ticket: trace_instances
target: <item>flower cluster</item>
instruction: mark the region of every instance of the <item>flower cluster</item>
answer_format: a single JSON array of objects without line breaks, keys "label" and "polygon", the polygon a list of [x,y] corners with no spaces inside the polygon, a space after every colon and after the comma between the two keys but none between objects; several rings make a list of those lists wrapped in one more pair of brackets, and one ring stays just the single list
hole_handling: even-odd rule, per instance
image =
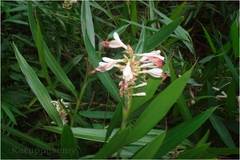
[{"label": "flower cluster", "polygon": [[62,6],[63,8],[67,9],[71,9],[72,7],[72,3],[76,3],[78,1],[76,0],[64,0],[64,2]]},{"label": "flower cluster", "polygon": [[[162,68],[164,57],[160,55],[160,50],[153,51],[149,53],[134,53],[132,49],[129,45],[124,44],[120,39],[118,34],[115,31],[113,35],[114,40],[110,41],[105,41],[101,42],[101,45],[108,48],[121,48],[121,47],[125,49],[127,54],[123,54],[123,59],[113,59],[106,57],[102,58],[103,62],[99,62],[99,66],[90,73],[103,72],[110,70],[114,67],[117,67],[122,73],[122,77],[123,81],[120,81],[119,85],[120,87],[119,94],[121,98],[125,92],[133,88],[136,88],[141,87],[147,85],[147,83],[143,82],[139,85],[136,85],[135,82],[136,81],[139,74],[149,74],[154,77],[158,78],[163,77],[161,78],[166,78],[166,75],[162,73],[164,71],[160,68]],[[144,96],[147,94],[143,92],[140,93],[132,94],[130,95],[133,96]],[[135,57],[141,57],[138,61]]]},{"label": "flower cluster", "polygon": [[[68,114],[67,113],[61,106],[60,102],[58,101],[51,101],[51,102],[56,108],[62,120],[63,124],[67,124],[68,121],[66,119]],[[68,105],[71,103],[67,102],[64,102],[62,98],[61,101],[61,102],[64,106],[65,105],[66,108],[68,108]]]}]

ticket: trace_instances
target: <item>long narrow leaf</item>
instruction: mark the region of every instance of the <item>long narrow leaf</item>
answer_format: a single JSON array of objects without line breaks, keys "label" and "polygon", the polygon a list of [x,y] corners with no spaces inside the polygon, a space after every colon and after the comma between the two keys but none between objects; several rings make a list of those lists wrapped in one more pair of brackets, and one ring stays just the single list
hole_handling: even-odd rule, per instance
[{"label": "long narrow leaf", "polygon": [[15,44],[13,44],[13,48],[19,65],[22,71],[25,76],[28,83],[31,89],[34,93],[38,99],[42,106],[46,111],[52,120],[55,122],[60,126],[62,126],[62,122],[60,117],[56,109],[51,103],[51,98],[47,91],[43,85],[40,81],[37,76],[33,70],[22,56],[19,52]]},{"label": "long narrow leaf", "polygon": [[63,126],[61,138],[61,142],[62,158],[65,159],[78,159],[79,157],[78,149],[77,148],[76,141],[73,135],[73,133],[70,127],[66,124]]},{"label": "long narrow leaf", "polygon": [[194,117],[190,120],[184,122],[173,128],[168,131],[167,132],[166,137],[160,148],[159,147],[158,152],[154,158],[159,158],[165,155],[166,154],[176,146],[179,144],[189,136],[205,122],[209,117],[215,109],[216,108],[212,108]]},{"label": "long narrow leaf", "polygon": [[208,144],[203,144],[196,147],[188,151],[183,153],[184,154],[180,154],[176,159],[192,159],[197,158],[206,151],[208,147],[209,147],[211,143],[206,143]]},{"label": "long narrow leaf", "polygon": [[83,37],[88,36],[91,43],[94,49],[95,47],[95,37],[94,26],[93,24],[91,11],[89,1],[82,1],[81,12],[81,21],[83,33]]},{"label": "long narrow leaf", "polygon": [[34,138],[26,134],[14,129],[4,125],[2,125],[1,128],[9,133],[10,133],[28,142],[37,147],[44,149],[53,149],[55,148],[50,145],[44,142],[39,140],[39,139]]},{"label": "long narrow leaf", "polygon": [[179,26],[183,19],[183,17],[181,17],[177,19],[169,24],[165,27],[160,30],[146,39],[147,43],[147,49],[150,51],[154,49],[159,45],[168,37],[169,37],[170,33],[171,35],[173,31]]},{"label": "long narrow leaf", "polygon": [[185,73],[182,77],[176,80],[169,86],[163,91],[152,101],[139,118],[133,126],[131,130],[131,135],[129,135],[128,139],[128,143],[133,142],[144,136],[147,133],[164,117],[175,102],[178,98],[186,84],[191,74],[193,68],[190,69],[190,70]]},{"label": "long narrow leaf", "polygon": [[227,147],[231,148],[235,148],[235,145],[229,133],[219,117],[217,115],[213,114],[212,116],[211,114],[210,120],[214,128],[217,132],[223,141],[226,145]]},{"label": "long narrow leaf", "polygon": [[156,153],[158,149],[161,145],[165,137],[166,133],[166,131],[164,131],[145,146],[138,152],[136,152],[138,153],[134,155],[133,159],[140,159],[144,158],[145,159],[149,159],[153,158]]},{"label": "long narrow leaf", "polygon": [[[77,93],[74,86],[65,73],[62,68],[56,60],[47,46],[44,40],[43,41],[43,45],[45,54],[45,58],[46,62],[49,67],[53,72],[56,76],[58,80],[64,84],[73,94],[76,98],[77,97]],[[28,2],[28,14],[29,24],[35,43],[37,43],[36,34],[37,29],[36,24],[34,17],[32,6],[31,2],[29,0]]]}]

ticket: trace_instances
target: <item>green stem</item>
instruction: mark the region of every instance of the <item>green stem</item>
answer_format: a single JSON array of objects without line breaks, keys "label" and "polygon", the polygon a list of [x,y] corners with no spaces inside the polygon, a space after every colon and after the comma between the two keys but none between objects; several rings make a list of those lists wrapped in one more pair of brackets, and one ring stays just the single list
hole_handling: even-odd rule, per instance
[{"label": "green stem", "polygon": [[72,128],[75,121],[76,116],[80,106],[83,95],[87,86],[88,80],[89,75],[87,71],[87,73],[86,76],[85,76],[83,85],[79,95],[79,97],[76,104],[74,114],[71,120],[71,126]]},{"label": "green stem", "polygon": [[132,92],[132,88],[129,93],[129,90],[126,90],[124,93],[124,103],[122,115],[122,119],[121,130],[122,131],[126,128],[128,116],[129,116],[129,113],[131,106],[132,97],[130,96]]}]

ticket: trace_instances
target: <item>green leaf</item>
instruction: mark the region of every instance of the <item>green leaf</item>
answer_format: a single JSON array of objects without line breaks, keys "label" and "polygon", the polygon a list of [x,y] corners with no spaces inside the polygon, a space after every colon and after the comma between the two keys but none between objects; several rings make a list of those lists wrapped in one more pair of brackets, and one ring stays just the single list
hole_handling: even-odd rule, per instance
[{"label": "green leaf", "polygon": [[92,118],[97,119],[111,119],[113,115],[113,112],[99,111],[93,111],[89,110],[91,111],[80,111],[79,114],[84,117]]},{"label": "green leaf", "polygon": [[6,107],[6,105],[2,103],[1,106],[4,111],[6,114],[15,125],[17,125],[16,119],[15,118],[11,111],[8,107],[7,105]]},{"label": "green leaf", "polygon": [[31,89],[34,93],[38,99],[42,106],[48,114],[52,120],[58,124],[60,126],[62,126],[62,121],[56,109],[51,102],[52,99],[43,85],[40,81],[37,76],[33,70],[22,56],[19,52],[15,44],[13,44],[13,48],[19,65],[22,71],[25,76],[26,80],[28,83]]},{"label": "green leaf", "polygon": [[78,149],[76,144],[76,140],[75,139],[72,131],[70,127],[66,124],[65,123],[62,130],[61,141],[61,148],[62,158],[65,159],[78,159],[79,157]]},{"label": "green leaf", "polygon": [[150,77],[147,81],[147,86],[142,87],[140,90],[137,91],[141,92],[145,92],[146,94],[146,96],[142,97],[134,97],[132,101],[132,104],[130,110],[130,114],[136,109],[145,103],[152,98],[159,85],[162,80],[162,79]]},{"label": "green leaf", "polygon": [[[180,26],[178,26],[175,31],[174,31],[179,38],[183,40],[183,42],[188,48],[191,52],[192,53],[194,54],[194,49],[193,47],[191,38],[188,32]],[[172,20],[155,8],[153,8],[143,1],[140,2],[142,3],[149,7],[150,8],[157,14],[164,19],[160,19],[160,22],[161,20],[164,24],[168,24],[172,22]],[[164,29],[166,27],[165,25]]]},{"label": "green leaf", "polygon": [[165,137],[166,133],[166,131],[164,131],[155,138],[150,142],[134,155],[132,159],[140,159],[144,158],[145,159],[149,159],[153,158],[156,153],[158,149],[161,145]]},{"label": "green leaf", "polygon": [[231,38],[233,51],[235,58],[239,57],[239,31],[238,27],[237,20],[235,20],[232,25],[230,31],[230,36]]},{"label": "green leaf", "polygon": [[27,159],[39,159],[39,158],[43,159],[46,158],[39,154],[40,153],[38,149],[36,149],[36,152],[25,152],[30,150],[31,149],[21,144],[16,141],[11,137],[10,139],[10,137],[3,134],[1,134],[1,158],[4,159],[20,159],[18,158]]},{"label": "green leaf", "polygon": [[1,23],[9,22],[18,24],[23,25],[29,26],[28,25],[28,23],[20,20],[8,19],[5,20]]},{"label": "green leaf", "polygon": [[[45,59],[47,64],[52,71],[56,76],[58,80],[64,84],[73,94],[77,99],[77,91],[76,91],[74,86],[65,73],[59,64],[56,60],[47,46],[44,40],[42,41],[43,45],[45,54]],[[32,2],[28,1],[28,15],[29,23],[33,38],[34,38],[35,43],[37,43],[36,33],[37,29],[36,24],[34,17],[34,16],[31,3]]]},{"label": "green leaf", "polygon": [[142,53],[147,52],[146,48],[147,50],[146,41],[146,31],[144,26],[142,26],[142,28],[138,43],[137,44],[137,45],[134,50],[135,53]]},{"label": "green leaf", "polygon": [[234,66],[231,59],[229,58],[227,54],[223,54],[223,56],[227,65],[228,68],[232,74],[233,77],[236,83],[239,83],[239,75]]},{"label": "green leaf", "polygon": [[7,132],[16,136],[26,141],[35,146],[39,148],[46,149],[53,149],[55,148],[50,145],[44,142],[30,136],[26,134],[14,129],[2,124],[1,127],[1,128]]},{"label": "green leaf", "polygon": [[208,144],[203,144],[196,147],[185,152],[181,154],[177,157],[175,158],[178,159],[194,159],[198,158],[201,154],[205,152],[210,145],[212,143],[206,143]]},{"label": "green leaf", "polygon": [[[190,112],[189,108],[186,103],[186,99],[185,101],[183,94],[181,94],[178,99],[177,102],[176,101],[178,107],[183,119],[186,120],[188,120],[192,118],[192,116]],[[177,79],[174,69],[171,63],[169,63],[169,65],[171,76],[171,80],[172,82]]]},{"label": "green leaf", "polygon": [[150,51],[154,49],[159,45],[172,34],[173,31],[179,26],[183,19],[183,17],[181,17],[177,19],[169,24],[165,27],[161,29],[157,32],[146,39],[147,45],[147,50]]},{"label": "green leaf", "polygon": [[94,159],[98,159],[101,158],[101,159],[110,157],[111,155],[123,147],[127,139],[127,137],[130,133],[130,130],[125,130],[123,131],[119,134],[115,134],[111,140],[102,148],[95,154]]},{"label": "green leaf", "polygon": [[128,138],[128,143],[134,142],[135,141],[142,137],[147,133],[164,117],[175,102],[178,98],[185,86],[191,74],[193,68],[190,69],[190,70],[185,73],[182,77],[178,79],[173,82],[154,99],[145,110],[136,122],[131,129],[131,133]]},{"label": "green leaf", "polygon": [[115,111],[108,126],[105,138],[105,142],[106,142],[112,133],[112,132],[115,128],[116,126],[120,124],[122,116],[122,105],[120,102],[117,106]]},{"label": "green leaf", "polygon": [[227,147],[231,148],[235,148],[236,147],[231,137],[231,136],[225,126],[220,118],[221,117],[216,116],[218,115],[213,114],[210,116],[210,120],[214,128],[217,132],[223,141],[225,143]]},{"label": "green leaf", "polygon": [[[131,5],[131,13],[130,14],[132,23],[133,22],[137,22],[137,8],[136,1],[132,1],[130,7]],[[136,35],[136,33],[137,29],[135,25],[131,25],[132,32],[132,36],[135,37]],[[136,39],[134,38],[133,38],[134,40]]]},{"label": "green leaf", "polygon": [[203,29],[208,42],[214,54],[217,52],[216,48],[213,43],[211,38],[205,27],[199,22]]},{"label": "green leaf", "polygon": [[198,142],[196,146],[198,146],[202,145],[206,143],[209,136],[210,131],[208,129],[205,135],[204,135],[202,139]]},{"label": "green leaf", "polygon": [[81,22],[83,37],[84,37],[88,36],[91,43],[93,47],[94,49],[95,47],[95,38],[94,25],[92,19],[91,9],[90,8],[89,1],[82,1],[81,12]]},{"label": "green leaf", "polygon": [[236,116],[237,111],[236,104],[237,106],[236,101],[237,85],[234,79],[233,78],[228,88],[227,92],[227,96],[226,105],[228,118],[232,121],[234,121],[234,120],[237,115]]},{"label": "green leaf", "polygon": [[42,69],[44,76],[46,79],[51,89],[54,94],[55,95],[56,95],[55,93],[55,89],[53,87],[48,71],[45,60],[45,55],[44,51],[43,42],[41,30],[39,23],[37,23],[37,30],[36,41],[38,52],[39,59]]},{"label": "green leaf", "polygon": [[166,136],[163,143],[162,144],[154,158],[159,158],[165,155],[166,154],[176,146],[179,144],[188,137],[204,123],[209,117],[215,109],[216,108],[212,108],[196,116],[189,120],[184,122],[173,128],[168,131],[167,132]]},{"label": "green leaf", "polygon": [[183,9],[186,3],[187,2],[183,2],[182,4],[177,7],[179,8],[176,8],[176,9],[172,14],[170,17],[171,20],[173,20],[177,18],[177,16],[178,18]]}]

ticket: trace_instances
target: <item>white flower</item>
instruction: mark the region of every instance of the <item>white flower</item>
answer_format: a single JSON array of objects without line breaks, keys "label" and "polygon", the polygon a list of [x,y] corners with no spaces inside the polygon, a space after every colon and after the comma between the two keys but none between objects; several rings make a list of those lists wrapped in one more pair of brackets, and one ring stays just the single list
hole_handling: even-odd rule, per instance
[{"label": "white flower", "polygon": [[163,73],[162,74],[163,70],[159,68],[152,68],[154,69],[140,71],[139,73],[147,73],[156,78],[165,77],[166,77]]},{"label": "white flower", "polygon": [[133,74],[130,66],[130,62],[128,62],[123,71],[123,79],[125,79],[125,81],[129,81],[133,78]]},{"label": "white flower", "polygon": [[139,56],[143,56],[140,60],[141,62],[146,63],[150,61],[154,64],[159,68],[163,67],[162,66],[162,62],[164,59],[164,57],[160,55],[161,50],[160,52],[160,50],[155,50],[157,51],[153,51],[149,53],[137,54]]},{"label": "white flower", "polygon": [[115,31],[113,35],[114,40],[110,41],[105,41],[101,42],[101,45],[105,46],[103,47],[112,48],[118,48],[122,47],[127,50],[127,46],[120,40],[119,36]]},{"label": "white flower", "polygon": [[123,62],[125,60],[121,59],[117,59],[117,60],[106,57],[104,57],[101,59],[105,62],[99,62],[99,66],[92,71],[91,73],[95,73],[99,71],[100,72],[104,72],[110,70],[119,62]]},{"label": "white flower", "polygon": [[144,92],[139,92],[141,93],[132,94],[132,96],[146,96],[146,93]]},{"label": "white flower", "polygon": [[145,82],[143,83],[138,85],[133,87],[133,88],[137,88],[142,87],[147,85],[147,83]]}]

